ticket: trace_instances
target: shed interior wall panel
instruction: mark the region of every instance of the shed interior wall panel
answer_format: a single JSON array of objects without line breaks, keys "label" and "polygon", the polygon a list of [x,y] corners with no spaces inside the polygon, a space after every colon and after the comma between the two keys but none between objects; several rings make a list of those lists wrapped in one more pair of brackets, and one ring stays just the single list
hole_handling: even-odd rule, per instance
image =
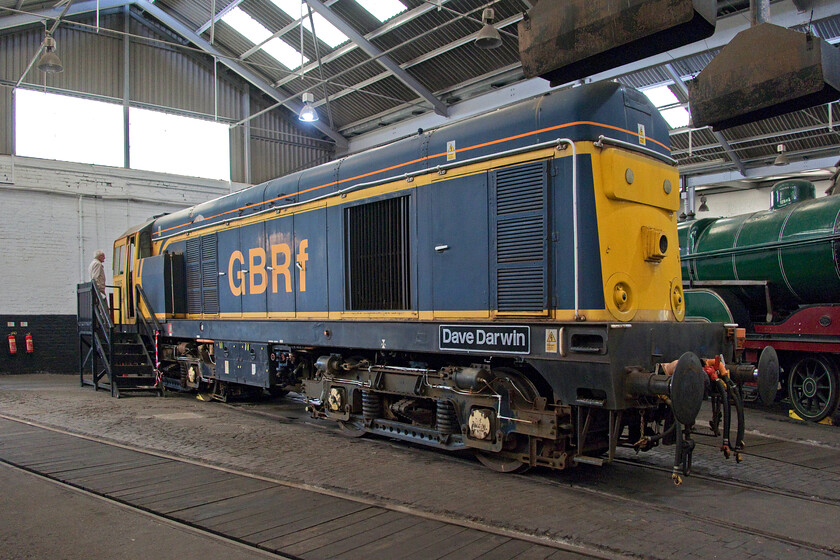
[{"label": "shed interior wall panel", "polygon": [[[226,194],[246,185],[122,169],[16,157],[14,161],[14,179],[12,184],[0,184],[0,192],[3,202],[0,212],[0,236],[4,241],[4,266],[0,268],[0,285],[21,288],[5,290],[0,296],[0,310],[8,314],[75,314],[75,284],[89,280],[87,269],[95,250],[102,249],[107,254],[106,267],[107,284],[112,284],[111,255],[113,241],[130,227],[144,222],[154,215],[173,211]],[[0,155],[0,167],[7,165],[11,157]]]}]

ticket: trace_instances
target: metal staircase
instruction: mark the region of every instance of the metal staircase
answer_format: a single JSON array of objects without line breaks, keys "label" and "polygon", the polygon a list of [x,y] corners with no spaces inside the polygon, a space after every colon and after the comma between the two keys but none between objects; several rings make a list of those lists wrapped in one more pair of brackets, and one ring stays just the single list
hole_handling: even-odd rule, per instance
[{"label": "metal staircase", "polygon": [[[163,389],[158,377],[154,359],[154,335],[160,332],[160,325],[150,312],[151,318],[141,313],[139,304],[135,315],[138,319],[136,324],[114,324],[109,309],[102,294],[91,283],[77,284],[77,315],[80,357],[79,370],[81,386],[91,385],[96,389],[109,389],[112,396],[118,398],[124,394],[134,392],[153,392],[161,395]],[[138,286],[135,301],[147,303],[142,290]]]}]

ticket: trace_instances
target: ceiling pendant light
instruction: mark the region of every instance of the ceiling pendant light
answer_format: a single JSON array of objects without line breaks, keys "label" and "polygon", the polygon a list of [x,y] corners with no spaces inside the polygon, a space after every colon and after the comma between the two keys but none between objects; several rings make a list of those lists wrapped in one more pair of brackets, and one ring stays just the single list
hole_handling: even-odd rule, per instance
[{"label": "ceiling pendant light", "polygon": [[706,196],[700,196],[701,204],[699,208],[698,209],[699,212],[708,212],[709,208],[706,203],[707,199]]},{"label": "ceiling pendant light", "polygon": [[491,23],[494,18],[494,10],[491,8],[485,8],[482,14],[482,21],[484,25],[477,35],[474,41],[475,46],[484,49],[495,49],[502,45],[502,40],[498,30],[495,29]]},{"label": "ceiling pendant light", "polygon": [[48,33],[47,33],[43,42],[44,51],[37,65],[38,69],[46,73],[58,73],[63,72],[64,68],[59,58],[55,52],[56,47],[56,43],[53,37]]},{"label": "ceiling pendant light", "polygon": [[777,147],[778,156],[774,159],[774,165],[779,166],[787,165],[789,162],[789,160],[785,153],[786,151],[786,146],[783,144],[779,144]]},{"label": "ceiling pendant light", "polygon": [[314,99],[314,94],[307,92],[302,94],[302,100],[304,104],[299,114],[299,120],[306,122],[313,122],[319,120],[319,116],[313,105]]}]

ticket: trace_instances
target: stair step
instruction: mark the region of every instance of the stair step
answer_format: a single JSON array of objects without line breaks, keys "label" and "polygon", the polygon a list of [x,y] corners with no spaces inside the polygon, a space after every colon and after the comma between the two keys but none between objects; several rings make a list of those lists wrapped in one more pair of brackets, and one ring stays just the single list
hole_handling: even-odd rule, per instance
[{"label": "stair step", "polygon": [[131,343],[114,343],[113,347],[115,352],[126,353],[138,352],[141,353],[146,349],[142,343],[133,342]]},{"label": "stair step", "polygon": [[149,376],[154,376],[154,367],[148,364],[122,365],[113,364],[112,370],[115,377],[138,376],[136,375]]}]

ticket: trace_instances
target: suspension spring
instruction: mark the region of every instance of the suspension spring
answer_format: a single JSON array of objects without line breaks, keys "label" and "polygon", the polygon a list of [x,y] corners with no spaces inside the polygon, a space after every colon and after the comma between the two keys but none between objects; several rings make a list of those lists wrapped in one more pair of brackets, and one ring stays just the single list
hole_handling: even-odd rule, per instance
[{"label": "suspension spring", "polygon": [[377,418],[381,415],[381,400],[379,395],[370,391],[362,391],[362,408],[365,421],[371,421]]},{"label": "suspension spring", "polygon": [[457,419],[453,403],[447,400],[440,400],[436,402],[436,420],[437,430],[442,434],[447,435],[459,432]]}]

